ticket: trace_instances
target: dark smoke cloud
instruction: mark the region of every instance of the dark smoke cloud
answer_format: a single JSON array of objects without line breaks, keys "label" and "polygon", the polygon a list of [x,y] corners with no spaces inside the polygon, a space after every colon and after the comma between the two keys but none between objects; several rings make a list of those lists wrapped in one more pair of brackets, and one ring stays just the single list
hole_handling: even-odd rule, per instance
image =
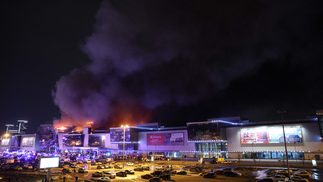
[{"label": "dark smoke cloud", "polygon": [[[82,48],[93,62],[89,65],[83,68],[73,70],[69,75],[63,77],[57,82],[54,96],[55,102],[63,113],[62,121],[66,117],[70,120],[80,121],[87,120],[94,120],[98,126],[135,111],[131,107],[140,108],[146,117],[150,112],[159,106],[171,103],[187,106],[203,99],[207,99],[228,86],[231,81],[243,75],[250,74],[267,60],[279,60],[292,52],[297,54],[298,58],[294,63],[299,64],[306,58],[309,47],[303,43],[315,38],[303,35],[308,33],[312,23],[308,23],[308,18],[315,15],[318,9],[302,11],[308,5],[301,2],[290,3],[284,2],[240,1],[109,1],[104,1],[96,16],[95,32],[85,40]],[[149,120],[149,116],[144,119]]]}]

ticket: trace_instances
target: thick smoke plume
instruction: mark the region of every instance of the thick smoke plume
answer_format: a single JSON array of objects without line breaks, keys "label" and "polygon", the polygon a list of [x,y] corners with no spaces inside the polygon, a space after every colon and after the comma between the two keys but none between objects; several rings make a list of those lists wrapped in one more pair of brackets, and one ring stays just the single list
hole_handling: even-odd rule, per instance
[{"label": "thick smoke plume", "polygon": [[[284,57],[289,50],[300,50],[300,45],[296,42],[291,42],[290,39],[302,40],[301,32],[293,28],[305,23],[305,17],[291,17],[298,20],[290,24],[280,21],[286,16],[302,7],[300,3],[296,6],[287,5],[280,1],[270,4],[260,1],[237,2],[217,1],[121,1],[104,1],[96,16],[97,20],[94,33],[87,38],[81,47],[93,62],[85,67],[73,70],[69,75],[63,76],[57,82],[53,100],[62,112],[62,119],[54,121],[57,127],[61,124],[68,125],[83,125],[87,121],[93,121],[95,126],[119,126],[123,124],[147,122],[153,117],[153,112],[160,106],[170,103],[185,106],[189,105],[210,97],[228,85],[230,81],[255,69],[266,60]],[[277,6],[282,8],[273,11]],[[299,52],[300,59],[304,56]],[[287,35],[285,31],[291,32]]]}]

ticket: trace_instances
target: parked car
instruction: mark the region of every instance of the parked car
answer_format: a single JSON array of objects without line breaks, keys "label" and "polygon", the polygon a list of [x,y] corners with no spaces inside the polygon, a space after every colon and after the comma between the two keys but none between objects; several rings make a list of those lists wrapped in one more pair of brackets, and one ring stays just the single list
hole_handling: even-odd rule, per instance
[{"label": "parked car", "polygon": [[23,168],[19,166],[15,166],[14,170],[18,171],[22,171],[23,169]]},{"label": "parked car", "polygon": [[129,174],[135,174],[135,172],[129,170],[125,170],[126,173]]},{"label": "parked car", "polygon": [[202,176],[205,178],[215,178],[216,176],[216,174],[214,173],[209,173]]},{"label": "parked car", "polygon": [[88,173],[88,170],[84,168],[79,168],[78,171],[80,173]]},{"label": "parked car", "polygon": [[159,170],[164,170],[165,167],[163,166],[158,166],[154,169]]},{"label": "parked car", "polygon": [[233,171],[233,169],[231,168],[223,168],[223,171]]},{"label": "parked car", "polygon": [[43,173],[47,173],[48,170],[46,169],[40,169],[39,172]]},{"label": "parked car", "polygon": [[113,167],[116,169],[122,169],[124,167],[122,165],[118,164],[117,164]]},{"label": "parked car", "polygon": [[156,176],[160,176],[159,175],[163,174],[163,171],[159,170],[155,170],[157,171],[153,171],[152,173],[149,174]]},{"label": "parked car", "polygon": [[158,177],[154,177],[150,179],[149,178],[149,182],[161,182],[164,180],[162,178]]},{"label": "parked car", "polygon": [[160,177],[164,180],[171,180],[171,173],[166,171],[165,173],[165,171],[161,174],[163,175],[158,176]]},{"label": "parked car", "polygon": [[92,177],[105,177],[105,175],[102,171],[98,171],[94,173],[93,172]]},{"label": "parked car", "polygon": [[153,175],[149,174],[144,174],[146,175],[141,175],[141,178],[144,179],[148,179],[153,178]]},{"label": "parked car", "polygon": [[92,166],[98,165],[98,163],[94,161],[92,161],[91,163],[91,167]]},{"label": "parked car", "polygon": [[[163,171],[165,172],[172,173],[174,173],[174,170],[169,168],[167,168]],[[176,171],[175,170],[175,172],[176,172]]]},{"label": "parked car", "polygon": [[28,169],[33,169],[33,166],[31,164],[27,164],[23,166],[25,167],[23,168]]},{"label": "parked car", "polygon": [[292,181],[301,182],[309,182],[309,180],[305,178],[303,178],[299,176],[292,176],[291,179]]},{"label": "parked car", "polygon": [[99,165],[98,164],[97,169],[105,169],[104,166]]},{"label": "parked car", "polygon": [[209,173],[208,171],[204,171],[204,172],[198,174],[201,176],[203,176]]},{"label": "parked car", "polygon": [[288,179],[283,175],[275,175],[271,178],[275,181],[287,181]]},{"label": "parked car", "polygon": [[299,171],[299,172],[294,173],[294,176],[301,176],[299,177],[307,178],[311,177],[311,174],[307,172],[303,171]]},{"label": "parked car", "polygon": [[225,160],[225,161],[220,162],[223,164],[231,164],[231,161],[229,161]]},{"label": "parked car", "polygon": [[222,169],[218,169],[213,171],[216,175],[223,175],[224,174],[224,170]]},{"label": "parked car", "polygon": [[241,173],[234,171],[224,171],[224,175],[227,176],[232,177],[236,177],[241,176]]},{"label": "parked car", "polygon": [[76,164],[70,164],[70,167],[73,168],[77,168],[80,167]]},{"label": "parked car", "polygon": [[68,168],[64,168],[63,170],[62,168],[62,173],[71,173],[71,172]]},{"label": "parked car", "polygon": [[182,175],[187,175],[187,172],[185,171],[180,171],[175,174]]},{"label": "parked car", "polygon": [[194,172],[198,173],[202,172],[203,169],[201,167],[197,166],[193,166],[189,168],[189,169],[190,172]]},{"label": "parked car", "polygon": [[103,177],[99,179],[95,179],[95,182],[110,182],[111,181],[110,178],[106,177]]},{"label": "parked car", "polygon": [[[288,176],[288,170],[281,170],[276,173],[278,174]],[[289,170],[289,175],[292,175],[293,173],[293,171],[291,170]]]},{"label": "parked car", "polygon": [[128,166],[133,166],[133,163],[132,162],[128,162],[127,165]]},{"label": "parked car", "polygon": [[211,170],[207,170],[209,171],[204,171],[198,174],[201,176],[202,176],[209,173],[213,173],[213,171]]},{"label": "parked car", "polygon": [[113,168],[111,165],[101,165],[106,169]]},{"label": "parked car", "polygon": [[150,170],[150,167],[148,166],[142,166],[143,170]]},{"label": "parked car", "polygon": [[143,171],[145,170],[141,167],[136,167],[138,168],[134,168],[134,171]]},{"label": "parked car", "polygon": [[116,175],[117,176],[123,177],[127,177],[127,173],[124,171],[119,171],[121,172],[117,172]]},{"label": "parked car", "polygon": [[103,173],[104,173],[106,177],[108,177],[112,179],[115,179],[116,175],[116,174],[109,171],[103,171]]}]

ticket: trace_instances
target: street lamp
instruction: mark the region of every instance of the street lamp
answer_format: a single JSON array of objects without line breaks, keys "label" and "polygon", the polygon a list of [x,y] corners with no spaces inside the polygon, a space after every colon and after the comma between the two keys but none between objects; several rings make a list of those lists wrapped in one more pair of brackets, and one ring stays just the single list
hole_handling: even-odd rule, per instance
[{"label": "street lamp", "polygon": [[125,145],[125,129],[128,128],[128,125],[122,125],[121,128],[122,126],[124,130],[123,135],[123,169],[124,167],[124,159]]},{"label": "street lamp", "polygon": [[283,134],[285,149],[287,163],[288,173],[288,177],[290,181],[289,165],[288,159],[288,155],[286,141],[284,126],[283,114],[287,112],[284,110],[278,110],[277,113],[280,114],[281,114],[282,124],[283,130]]}]

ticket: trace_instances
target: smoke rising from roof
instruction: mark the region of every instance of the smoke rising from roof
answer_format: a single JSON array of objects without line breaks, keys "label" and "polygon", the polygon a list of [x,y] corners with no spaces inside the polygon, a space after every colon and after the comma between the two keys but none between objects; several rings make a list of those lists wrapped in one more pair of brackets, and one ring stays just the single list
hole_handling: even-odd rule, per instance
[{"label": "smoke rising from roof", "polygon": [[[272,11],[273,5],[258,1],[229,3],[225,2],[218,2],[154,1],[136,2],[104,1],[96,16],[97,20],[94,33],[87,38],[81,47],[93,62],[82,68],[74,69],[69,75],[63,76],[56,84],[56,89],[53,94],[55,103],[60,109],[62,113],[62,119],[55,122],[57,123],[69,121],[73,124],[84,121],[93,121],[98,127],[107,124],[119,125],[117,118],[131,118],[132,122],[147,122],[153,117],[152,112],[160,106],[171,103],[186,106],[211,97],[218,91],[226,87],[233,80],[255,69],[265,61],[286,57],[286,52],[300,50],[300,45],[296,42],[291,42],[290,39],[302,41],[303,37],[299,29],[292,28],[305,24],[305,18],[299,16],[297,22],[290,22],[279,28],[283,23],[282,18],[289,14],[284,7],[291,12],[297,11],[302,5],[294,6],[279,4],[283,7],[274,12]],[[306,56],[299,52],[299,59]],[[287,36],[284,31],[291,31]],[[295,17],[286,18],[289,20],[295,19]]]}]

